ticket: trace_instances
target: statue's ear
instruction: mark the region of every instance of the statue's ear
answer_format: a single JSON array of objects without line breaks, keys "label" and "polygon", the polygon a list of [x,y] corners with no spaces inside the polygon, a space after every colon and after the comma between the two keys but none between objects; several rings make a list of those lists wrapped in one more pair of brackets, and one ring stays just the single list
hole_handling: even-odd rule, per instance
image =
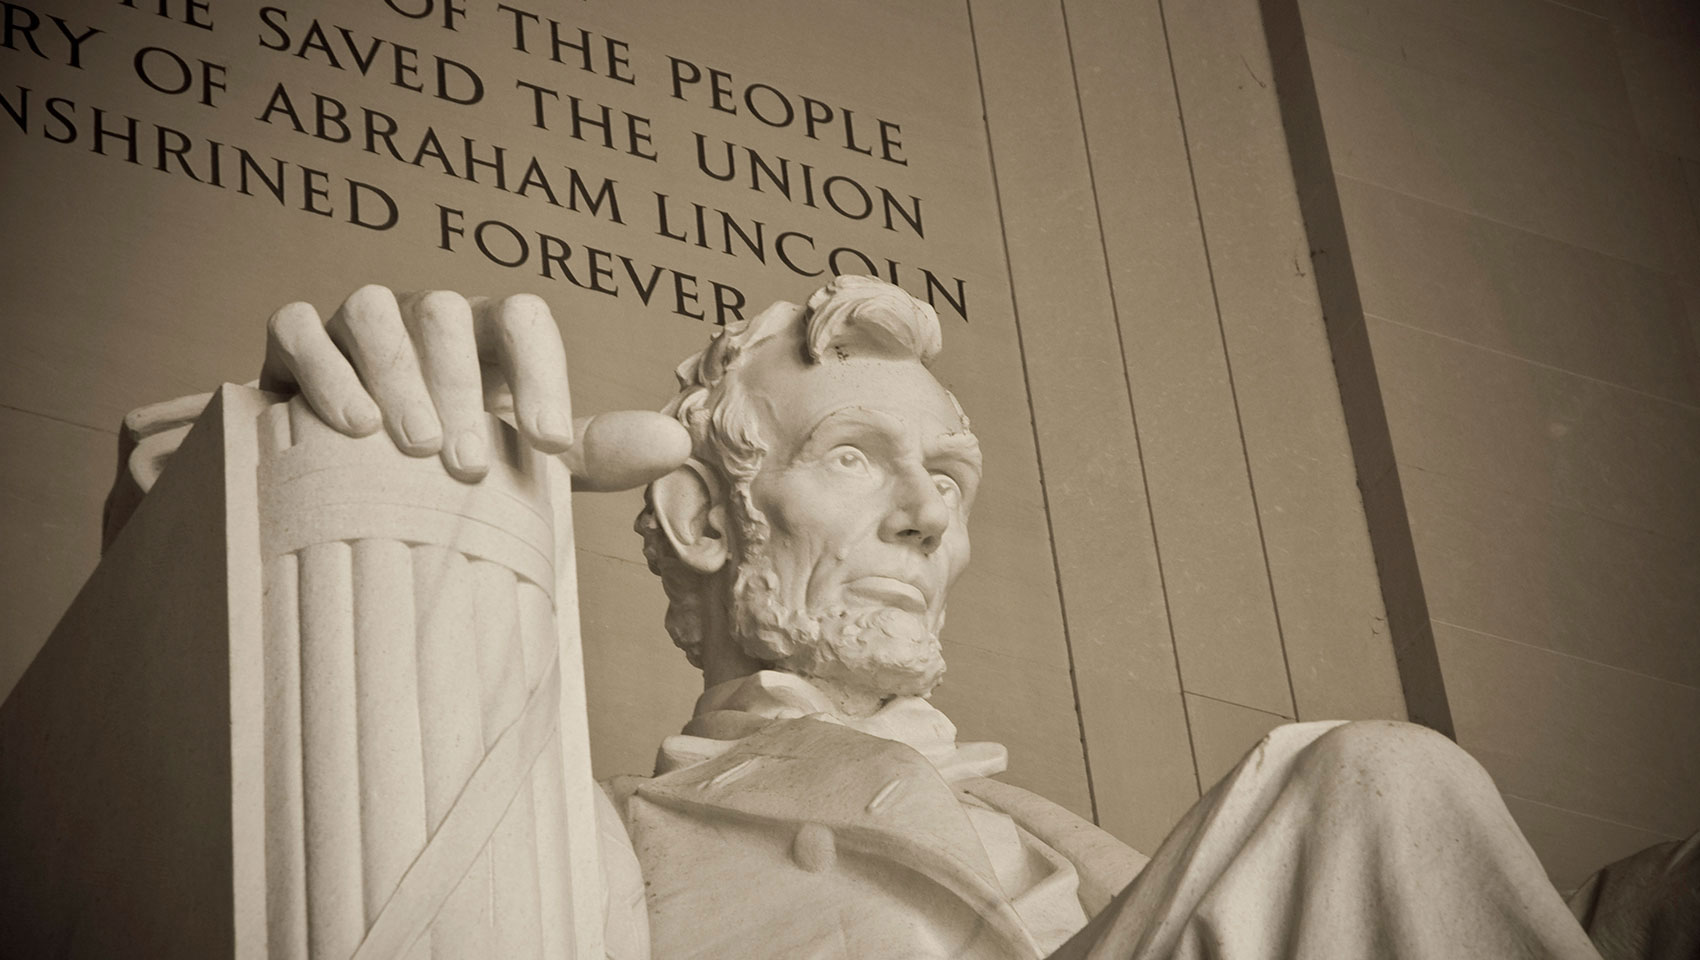
[{"label": "statue's ear", "polygon": [[712,469],[694,457],[670,473],[654,481],[651,486],[650,496],[658,522],[679,558],[700,574],[712,574],[723,567],[729,556],[724,485]]}]

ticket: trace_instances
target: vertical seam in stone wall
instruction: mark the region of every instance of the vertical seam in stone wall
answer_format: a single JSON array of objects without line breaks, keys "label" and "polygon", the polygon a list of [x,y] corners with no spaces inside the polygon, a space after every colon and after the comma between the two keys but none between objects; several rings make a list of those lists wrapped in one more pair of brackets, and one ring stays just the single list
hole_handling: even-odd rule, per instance
[{"label": "vertical seam in stone wall", "polygon": [[1177,114],[1200,233],[1200,239],[1223,351],[1224,365],[1247,477],[1247,487],[1251,502],[1266,578],[1289,694],[1289,700],[1295,721],[1300,719],[1290,660],[1286,646],[1279,599],[1276,595],[1254,475],[1253,477],[1233,369],[1215,276],[1214,265],[1191,152],[1191,146],[1168,27],[1164,0],[1158,0],[1157,9],[1164,36],[1165,52],[1168,57]]},{"label": "vertical seam in stone wall", "polygon": [[1087,744],[1077,673],[1054,528],[1031,384],[1028,374],[1026,349],[1019,308],[1016,302],[1014,270],[1009,251],[1008,236],[996,167],[983,74],[971,0],[964,0],[986,135],[987,156],[1009,287],[1012,318],[1017,332],[1016,340],[1022,369],[1023,385],[1033,432],[1036,466],[1040,483],[1040,491],[1055,579],[1067,661],[1091,812],[1094,823],[1099,821],[1099,812],[1093,780],[1089,748]]},{"label": "vertical seam in stone wall", "polygon": [[[1158,576],[1158,583],[1168,630],[1170,650],[1178,688],[1184,691],[1180,672],[1173,620],[1148,477],[1143,465],[1143,448],[1115,282],[1103,224],[1103,212],[1099,197],[1089,133],[1085,116],[1066,0],[1059,0],[1087,167],[1088,181],[1092,196],[1112,313],[1111,321],[1115,331],[1134,439],[1134,444]],[[1182,712],[1195,779],[1200,795],[1203,791],[1190,715],[1182,696]],[[1085,734],[1082,720],[1083,740]]]}]

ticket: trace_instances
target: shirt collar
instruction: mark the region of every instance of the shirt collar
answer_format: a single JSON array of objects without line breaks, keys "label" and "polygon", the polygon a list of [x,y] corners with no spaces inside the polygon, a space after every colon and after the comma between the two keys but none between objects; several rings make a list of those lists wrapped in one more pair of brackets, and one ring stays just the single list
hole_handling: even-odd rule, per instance
[{"label": "shirt collar", "polygon": [[956,727],[943,713],[919,696],[897,696],[868,717],[852,718],[837,716],[828,697],[803,676],[781,671],[765,670],[718,684],[700,695],[692,719],[681,734],[664,739],[657,762],[658,775],[723,754],[743,738],[774,721],[806,718],[845,725],[870,735],[905,743],[925,756],[948,780],[993,775],[1007,768],[1007,751],[1000,743],[956,743]]}]

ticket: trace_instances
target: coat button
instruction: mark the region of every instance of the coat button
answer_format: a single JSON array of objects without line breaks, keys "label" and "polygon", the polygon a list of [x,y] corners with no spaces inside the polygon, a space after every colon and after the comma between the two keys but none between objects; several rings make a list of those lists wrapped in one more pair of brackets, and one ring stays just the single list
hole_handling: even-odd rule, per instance
[{"label": "coat button", "polygon": [[798,831],[792,847],[793,858],[800,867],[809,872],[821,872],[832,866],[836,858],[835,839],[830,827],[817,823],[806,823]]}]

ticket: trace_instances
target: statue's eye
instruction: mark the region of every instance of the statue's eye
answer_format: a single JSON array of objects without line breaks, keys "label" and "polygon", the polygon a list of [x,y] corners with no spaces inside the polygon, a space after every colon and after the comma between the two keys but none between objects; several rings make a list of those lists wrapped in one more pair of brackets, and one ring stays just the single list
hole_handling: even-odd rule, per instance
[{"label": "statue's eye", "polygon": [[865,454],[860,450],[854,447],[844,446],[835,449],[829,456],[829,461],[840,470],[856,473],[865,473],[870,469],[870,465]]},{"label": "statue's eye", "polygon": [[961,488],[955,479],[947,474],[935,473],[933,477],[934,485],[941,497],[949,503],[954,504],[959,503],[961,499]]}]

